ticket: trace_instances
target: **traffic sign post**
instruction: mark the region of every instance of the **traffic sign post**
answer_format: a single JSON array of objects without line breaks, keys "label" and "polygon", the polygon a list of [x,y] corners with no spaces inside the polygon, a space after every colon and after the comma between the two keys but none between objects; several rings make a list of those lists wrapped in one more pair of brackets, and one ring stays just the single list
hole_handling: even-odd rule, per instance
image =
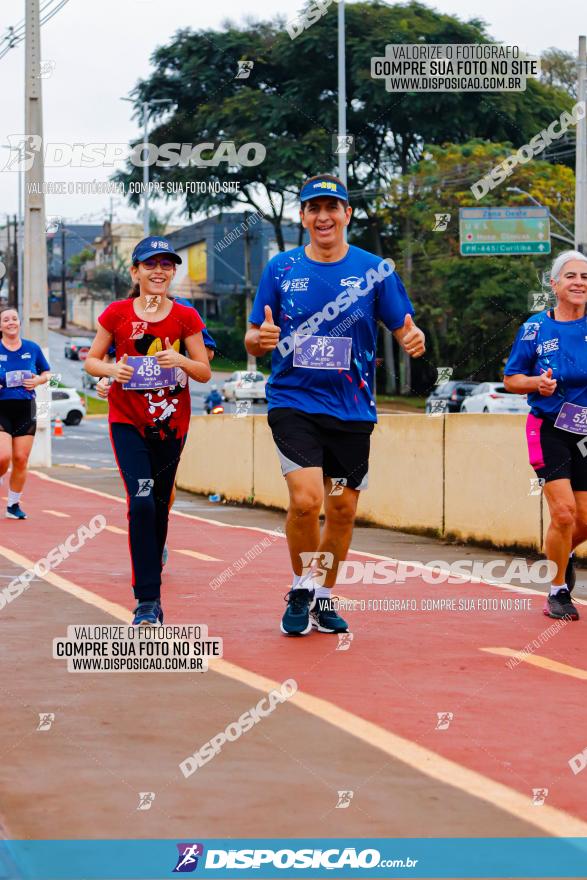
[{"label": "traffic sign post", "polygon": [[459,209],[460,253],[464,256],[484,256],[537,254],[544,255],[551,253],[550,226],[550,215],[548,207],[523,207],[463,208]]}]

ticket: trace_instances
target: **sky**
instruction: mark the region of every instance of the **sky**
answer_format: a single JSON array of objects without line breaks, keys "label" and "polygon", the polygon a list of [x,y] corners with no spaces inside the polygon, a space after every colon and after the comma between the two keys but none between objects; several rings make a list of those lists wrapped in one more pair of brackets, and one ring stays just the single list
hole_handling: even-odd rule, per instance
[{"label": "sky", "polygon": [[[277,13],[290,20],[304,5],[298,0],[283,0],[277,5],[271,0],[257,0],[245,6],[240,0],[215,0],[214,4],[196,0],[132,0],[72,0],[41,28],[42,61],[51,62],[52,73],[42,80],[45,142],[75,143],[108,142],[125,143],[138,135],[138,122],[132,119],[132,106],[120,98],[127,96],[139,79],[149,76],[151,54],[157,46],[168,42],[177,29],[184,27],[221,29],[227,19],[240,24],[247,19],[273,19]],[[558,0],[555,15],[547,5],[542,12],[535,0],[439,0],[427,4],[440,12],[455,15],[464,20],[481,17],[487,24],[488,33],[495,39],[536,55],[552,45],[575,53],[581,26],[586,33],[585,0]],[[112,206],[108,195],[50,195],[46,197],[46,214],[63,217],[65,222],[102,223],[112,209],[115,222],[139,221],[137,209],[129,207],[122,196],[114,196]],[[24,131],[24,42],[0,59],[0,144],[8,144],[8,136]],[[99,168],[46,168],[46,182],[106,181],[113,169]],[[17,212],[17,173],[4,170],[0,172],[0,225],[6,213]],[[18,25],[24,17],[24,0],[14,0],[0,5],[0,40],[10,25]],[[10,154],[5,150],[0,150],[0,169]],[[178,215],[173,219],[183,223],[190,222]]]}]

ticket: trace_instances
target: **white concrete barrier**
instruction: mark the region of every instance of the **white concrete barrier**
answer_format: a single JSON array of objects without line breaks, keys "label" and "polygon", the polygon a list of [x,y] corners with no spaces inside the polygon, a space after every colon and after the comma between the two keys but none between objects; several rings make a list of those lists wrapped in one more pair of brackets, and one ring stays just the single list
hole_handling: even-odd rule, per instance
[{"label": "white concrete barrier", "polygon": [[[434,416],[383,414],[372,435],[368,490],[360,498],[358,516],[375,524],[407,531],[432,533],[501,546],[518,546],[540,549],[542,542],[542,497],[530,493],[534,472],[528,464],[524,426],[525,415],[459,414]],[[287,493],[266,416],[193,416],[187,442],[178,473],[178,486],[200,494],[219,493],[230,500],[254,502],[283,509],[287,508]]]}]

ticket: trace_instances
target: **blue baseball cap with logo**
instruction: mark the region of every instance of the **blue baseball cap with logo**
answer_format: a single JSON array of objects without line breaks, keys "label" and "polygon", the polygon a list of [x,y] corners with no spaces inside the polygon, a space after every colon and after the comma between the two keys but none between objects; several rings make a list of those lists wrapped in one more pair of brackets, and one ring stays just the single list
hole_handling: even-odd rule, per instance
[{"label": "blue baseball cap with logo", "polygon": [[313,198],[328,196],[342,200],[348,203],[349,199],[347,189],[339,182],[332,180],[325,176],[318,178],[307,183],[302,187],[300,194],[300,202],[303,203]]},{"label": "blue baseball cap with logo", "polygon": [[133,264],[143,261],[153,256],[160,254],[166,255],[176,263],[181,264],[182,260],[167,239],[157,236],[150,236],[140,241],[135,247],[132,254],[132,260]]}]

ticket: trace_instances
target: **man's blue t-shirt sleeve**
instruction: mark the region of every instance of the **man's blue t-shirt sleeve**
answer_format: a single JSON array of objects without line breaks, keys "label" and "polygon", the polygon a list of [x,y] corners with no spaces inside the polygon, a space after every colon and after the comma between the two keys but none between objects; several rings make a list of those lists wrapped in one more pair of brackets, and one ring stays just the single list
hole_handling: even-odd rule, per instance
[{"label": "man's blue t-shirt sleeve", "polygon": [[35,366],[38,374],[52,370],[40,347],[37,345],[35,355]]},{"label": "man's blue t-shirt sleeve", "polygon": [[280,308],[280,299],[276,287],[271,262],[264,268],[256,294],[249,320],[251,324],[261,325],[265,319],[264,306],[269,305],[272,311],[273,319],[277,325],[278,321]]},{"label": "man's blue t-shirt sleeve", "polygon": [[414,309],[399,275],[395,271],[380,282],[377,287],[376,308],[375,316],[377,320],[381,320],[391,332],[403,326],[407,314],[414,315]]},{"label": "man's blue t-shirt sleeve", "polygon": [[[513,375],[518,374],[533,375],[536,361],[536,334],[528,331],[527,325],[523,324],[519,330],[515,340],[504,370],[504,375]],[[524,335],[533,337],[524,341]]]}]

